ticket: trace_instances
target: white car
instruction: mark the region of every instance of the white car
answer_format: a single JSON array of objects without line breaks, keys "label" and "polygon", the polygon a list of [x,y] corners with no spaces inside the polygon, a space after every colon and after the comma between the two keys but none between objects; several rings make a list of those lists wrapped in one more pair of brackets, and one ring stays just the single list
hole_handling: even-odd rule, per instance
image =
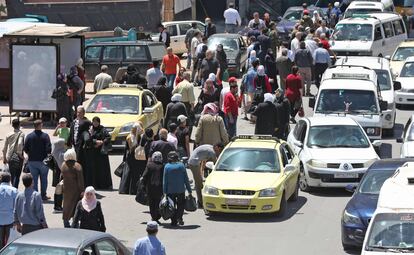
[{"label": "white car", "polygon": [[395,95],[397,105],[414,104],[414,57],[408,57],[405,62],[396,80],[400,82],[401,84],[401,88],[400,90],[396,92],[396,97]]},{"label": "white car", "polygon": [[374,147],[380,147],[381,141],[374,141],[372,145],[370,140],[360,125],[354,120],[348,117],[327,117],[312,117],[300,119],[295,127],[290,133],[287,140],[290,145],[298,155],[301,162],[300,182],[300,189],[303,191],[309,191],[314,187],[345,187],[351,184],[356,186],[369,166],[376,160],[379,159]]},{"label": "white car", "polygon": [[401,89],[401,84],[398,82],[392,82],[392,74],[390,68],[390,62],[388,59],[379,57],[344,57],[337,60],[336,65],[340,65],[342,64],[360,66],[368,67],[376,72],[382,100],[387,101],[388,105],[387,110],[381,112],[382,122],[383,134],[391,136],[393,135],[396,116],[396,108],[394,100],[395,94],[395,90]]},{"label": "white car", "polygon": [[397,142],[402,143],[401,150],[400,152],[401,158],[405,158],[410,157],[410,158],[414,157],[414,113],[409,119],[406,124],[404,128],[403,133],[401,138],[396,138]]}]

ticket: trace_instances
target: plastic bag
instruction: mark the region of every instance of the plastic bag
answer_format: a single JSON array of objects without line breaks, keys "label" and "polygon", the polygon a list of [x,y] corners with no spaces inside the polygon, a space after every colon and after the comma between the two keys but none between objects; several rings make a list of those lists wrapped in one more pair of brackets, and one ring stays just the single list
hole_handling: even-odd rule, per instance
[{"label": "plastic bag", "polygon": [[123,162],[115,169],[114,174],[118,177],[122,177],[123,172],[126,165],[126,162]]},{"label": "plastic bag", "polygon": [[161,215],[164,220],[168,220],[169,219],[174,215],[175,211],[174,202],[169,197],[165,196],[164,196],[161,201],[159,206],[159,210]]},{"label": "plastic bag", "polygon": [[185,208],[184,206],[185,211],[192,212],[196,211],[197,210],[197,206],[196,199],[191,195],[190,195],[185,198]]},{"label": "plastic bag", "polygon": [[143,183],[143,179],[141,178],[138,182],[138,187],[137,192],[135,198],[136,202],[143,205],[148,206],[149,204],[148,196]]}]

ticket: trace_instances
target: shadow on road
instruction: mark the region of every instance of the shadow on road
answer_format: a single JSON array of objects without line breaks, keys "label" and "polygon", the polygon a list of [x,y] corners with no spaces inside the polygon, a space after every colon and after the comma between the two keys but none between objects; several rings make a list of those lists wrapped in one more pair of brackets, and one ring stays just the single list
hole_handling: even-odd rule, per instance
[{"label": "shadow on road", "polygon": [[226,214],[220,213],[215,213],[207,217],[207,220],[211,221],[222,222],[232,222],[255,223],[265,223],[282,222],[287,220],[294,216],[307,202],[307,197],[299,196],[297,201],[293,202],[288,202],[287,207],[286,213],[283,217],[279,217],[274,214],[242,214],[230,213]]},{"label": "shadow on road", "polygon": [[309,194],[316,196],[323,197],[351,197],[352,195],[352,193],[348,191],[347,191],[343,188],[314,188]]}]

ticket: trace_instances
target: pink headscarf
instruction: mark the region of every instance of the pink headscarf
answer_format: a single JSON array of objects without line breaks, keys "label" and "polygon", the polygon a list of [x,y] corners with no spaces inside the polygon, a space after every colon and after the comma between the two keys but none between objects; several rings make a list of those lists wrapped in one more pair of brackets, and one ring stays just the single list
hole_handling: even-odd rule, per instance
[{"label": "pink headscarf", "polygon": [[[90,186],[88,186],[85,190],[84,195],[82,199],[82,205],[84,209],[88,212],[90,212],[94,209],[96,208],[97,203],[96,194],[95,196],[95,191],[94,187]],[[88,200],[86,195],[87,193],[91,193],[93,194],[92,198],[89,199]]]},{"label": "pink headscarf", "polygon": [[208,79],[208,80],[205,81],[203,91],[204,94],[213,95],[215,91],[215,89],[213,81]]},{"label": "pink headscarf", "polygon": [[207,103],[204,107],[202,113],[203,115],[206,114],[216,115],[218,112],[218,106],[214,103]]}]

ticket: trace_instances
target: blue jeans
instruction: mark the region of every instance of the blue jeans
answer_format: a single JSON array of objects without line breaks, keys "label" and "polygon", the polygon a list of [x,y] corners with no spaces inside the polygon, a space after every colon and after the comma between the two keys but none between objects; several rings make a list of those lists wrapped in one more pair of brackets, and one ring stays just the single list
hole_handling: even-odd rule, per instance
[{"label": "blue jeans", "polygon": [[46,192],[48,183],[48,174],[49,170],[47,166],[41,161],[30,161],[29,160],[28,165],[30,172],[33,177],[34,190],[38,191],[38,179],[40,175],[41,189],[41,196],[44,197],[46,196]]},{"label": "blue jeans", "polygon": [[168,87],[171,92],[173,91],[173,88],[176,77],[176,74],[166,74],[167,82]]},{"label": "blue jeans", "polygon": [[225,24],[225,32],[230,33],[237,33],[236,29],[237,27],[237,25],[233,24]]},{"label": "blue jeans", "polygon": [[234,123],[231,124],[228,116],[225,116],[225,124],[227,131],[229,139],[234,138],[232,137],[236,136],[237,128],[237,116],[233,118],[234,122]]}]

